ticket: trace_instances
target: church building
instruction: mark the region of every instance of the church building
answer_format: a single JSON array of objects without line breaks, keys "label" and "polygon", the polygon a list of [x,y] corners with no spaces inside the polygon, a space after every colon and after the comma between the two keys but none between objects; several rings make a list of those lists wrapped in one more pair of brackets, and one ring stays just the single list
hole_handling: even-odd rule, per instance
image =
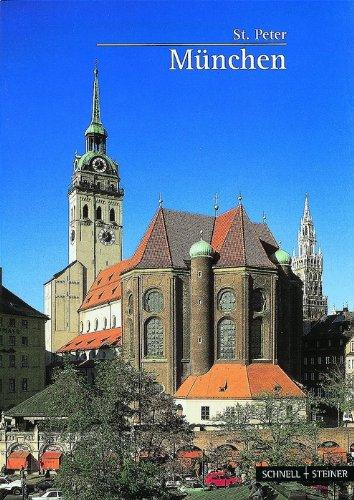
[{"label": "church building", "polygon": [[78,310],[84,299],[88,290],[100,272],[107,267],[120,261],[122,257],[122,204],[124,192],[120,185],[118,165],[107,153],[107,132],[102,123],[101,118],[98,71],[95,67],[94,74],[91,121],[85,132],[85,154],[75,154],[73,162],[73,175],[68,194],[69,201],[68,234],[69,262],[67,266],[55,274],[44,286],[44,305],[45,313],[50,319],[46,325],[46,338],[47,364],[51,361],[51,355],[76,336],[79,330],[79,319]]},{"label": "church building", "polygon": [[[302,324],[302,285],[300,279],[291,271],[291,256],[279,247],[266,223],[252,223],[240,199],[240,205],[220,215],[210,216],[170,210],[159,207],[132,257],[107,268],[98,275],[80,308],[81,335],[77,336],[77,341],[112,326],[112,310],[116,328],[121,328],[123,357],[137,367],[156,374],[158,382],[172,395],[184,384],[190,384],[190,377],[202,376],[212,370],[228,370],[232,377],[240,368],[258,364],[260,369],[252,369],[254,374],[267,371],[268,387],[291,385],[293,392],[298,393],[298,388],[288,377],[299,377]],[[220,398],[229,394],[226,389]]]}]

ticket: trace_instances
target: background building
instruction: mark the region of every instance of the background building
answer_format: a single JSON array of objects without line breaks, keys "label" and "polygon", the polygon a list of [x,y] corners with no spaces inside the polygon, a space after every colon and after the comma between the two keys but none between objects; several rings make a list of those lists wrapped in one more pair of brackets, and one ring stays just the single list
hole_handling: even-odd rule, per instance
[{"label": "background building", "polygon": [[298,235],[298,256],[293,255],[292,264],[292,268],[295,274],[300,277],[303,283],[303,315],[305,323],[305,332],[309,321],[316,320],[327,313],[327,298],[323,294],[322,286],[323,258],[321,250],[316,251],[316,234],[309,206],[308,196],[306,194],[303,217],[301,219],[300,227]]},{"label": "background building", "polygon": [[79,331],[79,319],[78,310],[89,288],[101,270],[121,260],[122,254],[122,202],[124,193],[119,184],[118,164],[107,155],[107,132],[101,121],[98,73],[97,67],[94,72],[92,111],[91,122],[85,133],[86,150],[84,154],[74,156],[72,181],[69,190],[69,218],[68,231],[69,265],[57,273],[44,286],[44,309],[50,319],[46,326],[46,335],[47,363],[53,359],[51,354],[76,336]]},{"label": "background building", "polygon": [[45,386],[45,338],[44,333],[45,323],[48,318],[43,314],[30,306],[2,285],[2,271],[0,267],[0,406],[1,412],[16,405],[42,390]]}]

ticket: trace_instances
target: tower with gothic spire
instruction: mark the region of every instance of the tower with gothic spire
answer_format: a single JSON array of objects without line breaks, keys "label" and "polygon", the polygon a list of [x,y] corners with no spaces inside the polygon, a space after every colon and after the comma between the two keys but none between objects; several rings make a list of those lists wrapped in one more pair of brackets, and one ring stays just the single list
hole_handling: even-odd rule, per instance
[{"label": "tower with gothic spire", "polygon": [[68,238],[69,254],[69,262],[67,266],[55,274],[44,286],[44,311],[50,318],[46,325],[46,350],[48,354],[48,364],[52,361],[51,354],[78,334],[79,326],[78,310],[89,288],[101,270],[120,261],[122,257],[122,205],[124,193],[120,186],[118,164],[107,153],[107,132],[102,123],[101,118],[98,72],[97,66],[94,70],[91,121],[85,132],[85,152],[81,155],[75,154],[73,162],[73,174],[68,194],[69,204]]},{"label": "tower with gothic spire", "polygon": [[95,67],[94,74],[91,121],[85,132],[85,140],[86,150],[83,155],[76,154],[74,159],[72,183],[69,190],[69,262],[79,261],[84,265],[87,271],[87,287],[88,289],[101,270],[120,261],[122,257],[122,209],[123,191],[120,187],[118,165],[107,153],[107,132],[102,123],[101,118],[98,71]]},{"label": "tower with gothic spire", "polygon": [[308,196],[306,194],[303,215],[301,219],[298,235],[298,255],[294,255],[292,261],[292,268],[295,274],[300,277],[303,283],[303,315],[305,321],[309,321],[316,320],[327,313],[327,297],[323,296],[322,288],[323,256],[320,249],[316,251],[316,234],[310,210]]}]

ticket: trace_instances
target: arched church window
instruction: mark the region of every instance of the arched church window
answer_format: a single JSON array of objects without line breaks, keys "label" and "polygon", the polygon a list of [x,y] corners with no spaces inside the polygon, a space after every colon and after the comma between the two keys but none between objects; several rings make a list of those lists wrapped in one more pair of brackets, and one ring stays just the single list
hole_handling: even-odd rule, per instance
[{"label": "arched church window", "polygon": [[94,328],[96,332],[98,329],[98,320],[96,317],[95,319]]},{"label": "arched church window", "polygon": [[252,320],[250,330],[249,346],[250,354],[250,359],[259,359],[263,358],[263,343],[262,322],[262,318],[256,318]]},{"label": "arched church window", "polygon": [[96,218],[97,220],[101,220],[102,218],[102,211],[101,207],[97,207],[96,212]]},{"label": "arched church window", "polygon": [[159,318],[153,317],[148,320],[145,324],[144,353],[145,357],[162,357],[164,354],[164,337],[163,326],[162,322]]},{"label": "arched church window", "polygon": [[253,289],[251,296],[251,305],[254,312],[261,312],[265,310],[266,306],[266,300],[264,292],[260,289],[258,288],[254,290]]},{"label": "arched church window", "polygon": [[235,322],[230,318],[224,318],[218,323],[217,340],[217,355],[218,359],[235,359],[236,355],[236,329]]},{"label": "arched church window", "polygon": [[135,347],[134,336],[133,323],[131,319],[128,319],[127,322],[127,329],[129,341],[129,354],[130,358],[134,358],[135,356]]},{"label": "arched church window", "polygon": [[127,301],[127,311],[129,315],[133,314],[134,306],[133,298],[133,294],[131,293],[129,293]]},{"label": "arched church window", "polygon": [[116,317],[114,314],[112,317],[112,326],[113,328],[116,327]]},{"label": "arched church window", "polygon": [[219,295],[218,306],[221,311],[226,312],[231,312],[235,310],[236,302],[236,297],[234,291],[231,289],[225,289],[227,290],[222,290]]},{"label": "arched church window", "polygon": [[91,331],[90,330],[90,321],[87,321],[87,332]]},{"label": "arched church window", "polygon": [[162,311],[163,307],[163,296],[160,290],[156,289],[151,289],[145,293],[144,300],[144,309],[148,312],[156,313],[160,313]]},{"label": "arched church window", "polygon": [[88,206],[86,203],[83,207],[82,213],[82,217],[84,218],[88,218]]},{"label": "arched church window", "polygon": [[115,222],[115,211],[112,207],[110,210],[110,213],[109,218],[110,222]]}]

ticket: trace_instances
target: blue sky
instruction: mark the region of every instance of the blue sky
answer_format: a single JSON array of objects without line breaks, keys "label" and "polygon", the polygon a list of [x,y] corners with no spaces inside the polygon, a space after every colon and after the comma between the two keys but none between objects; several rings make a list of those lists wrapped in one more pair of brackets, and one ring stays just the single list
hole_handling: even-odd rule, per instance
[{"label": "blue sky", "polygon": [[[269,227],[290,253],[295,246],[305,192],[309,193],[312,212],[324,258],[325,272],[324,286],[330,305],[342,306],[346,300],[353,309],[353,210],[352,195],[353,173],[353,42],[354,10],[352,2],[99,2],[26,2],[1,2],[1,142],[2,214],[1,257],[5,285],[35,307],[42,309],[42,284],[67,264],[67,191],[72,171],[73,153],[84,151],[84,131],[89,123],[94,60],[99,59],[102,117],[109,134],[108,153],[119,162],[122,185],[125,189],[124,212],[124,255],[131,254],[157,207],[160,191],[166,207],[202,213],[212,213],[214,192],[219,192],[221,212],[236,204],[239,191],[243,194],[245,206],[252,220],[261,220],[262,212],[267,212]],[[169,48],[97,48],[96,42],[231,42],[234,27],[251,31],[258,28],[288,31],[285,71],[169,71]],[[230,54],[237,49],[214,48],[208,52]]]}]

